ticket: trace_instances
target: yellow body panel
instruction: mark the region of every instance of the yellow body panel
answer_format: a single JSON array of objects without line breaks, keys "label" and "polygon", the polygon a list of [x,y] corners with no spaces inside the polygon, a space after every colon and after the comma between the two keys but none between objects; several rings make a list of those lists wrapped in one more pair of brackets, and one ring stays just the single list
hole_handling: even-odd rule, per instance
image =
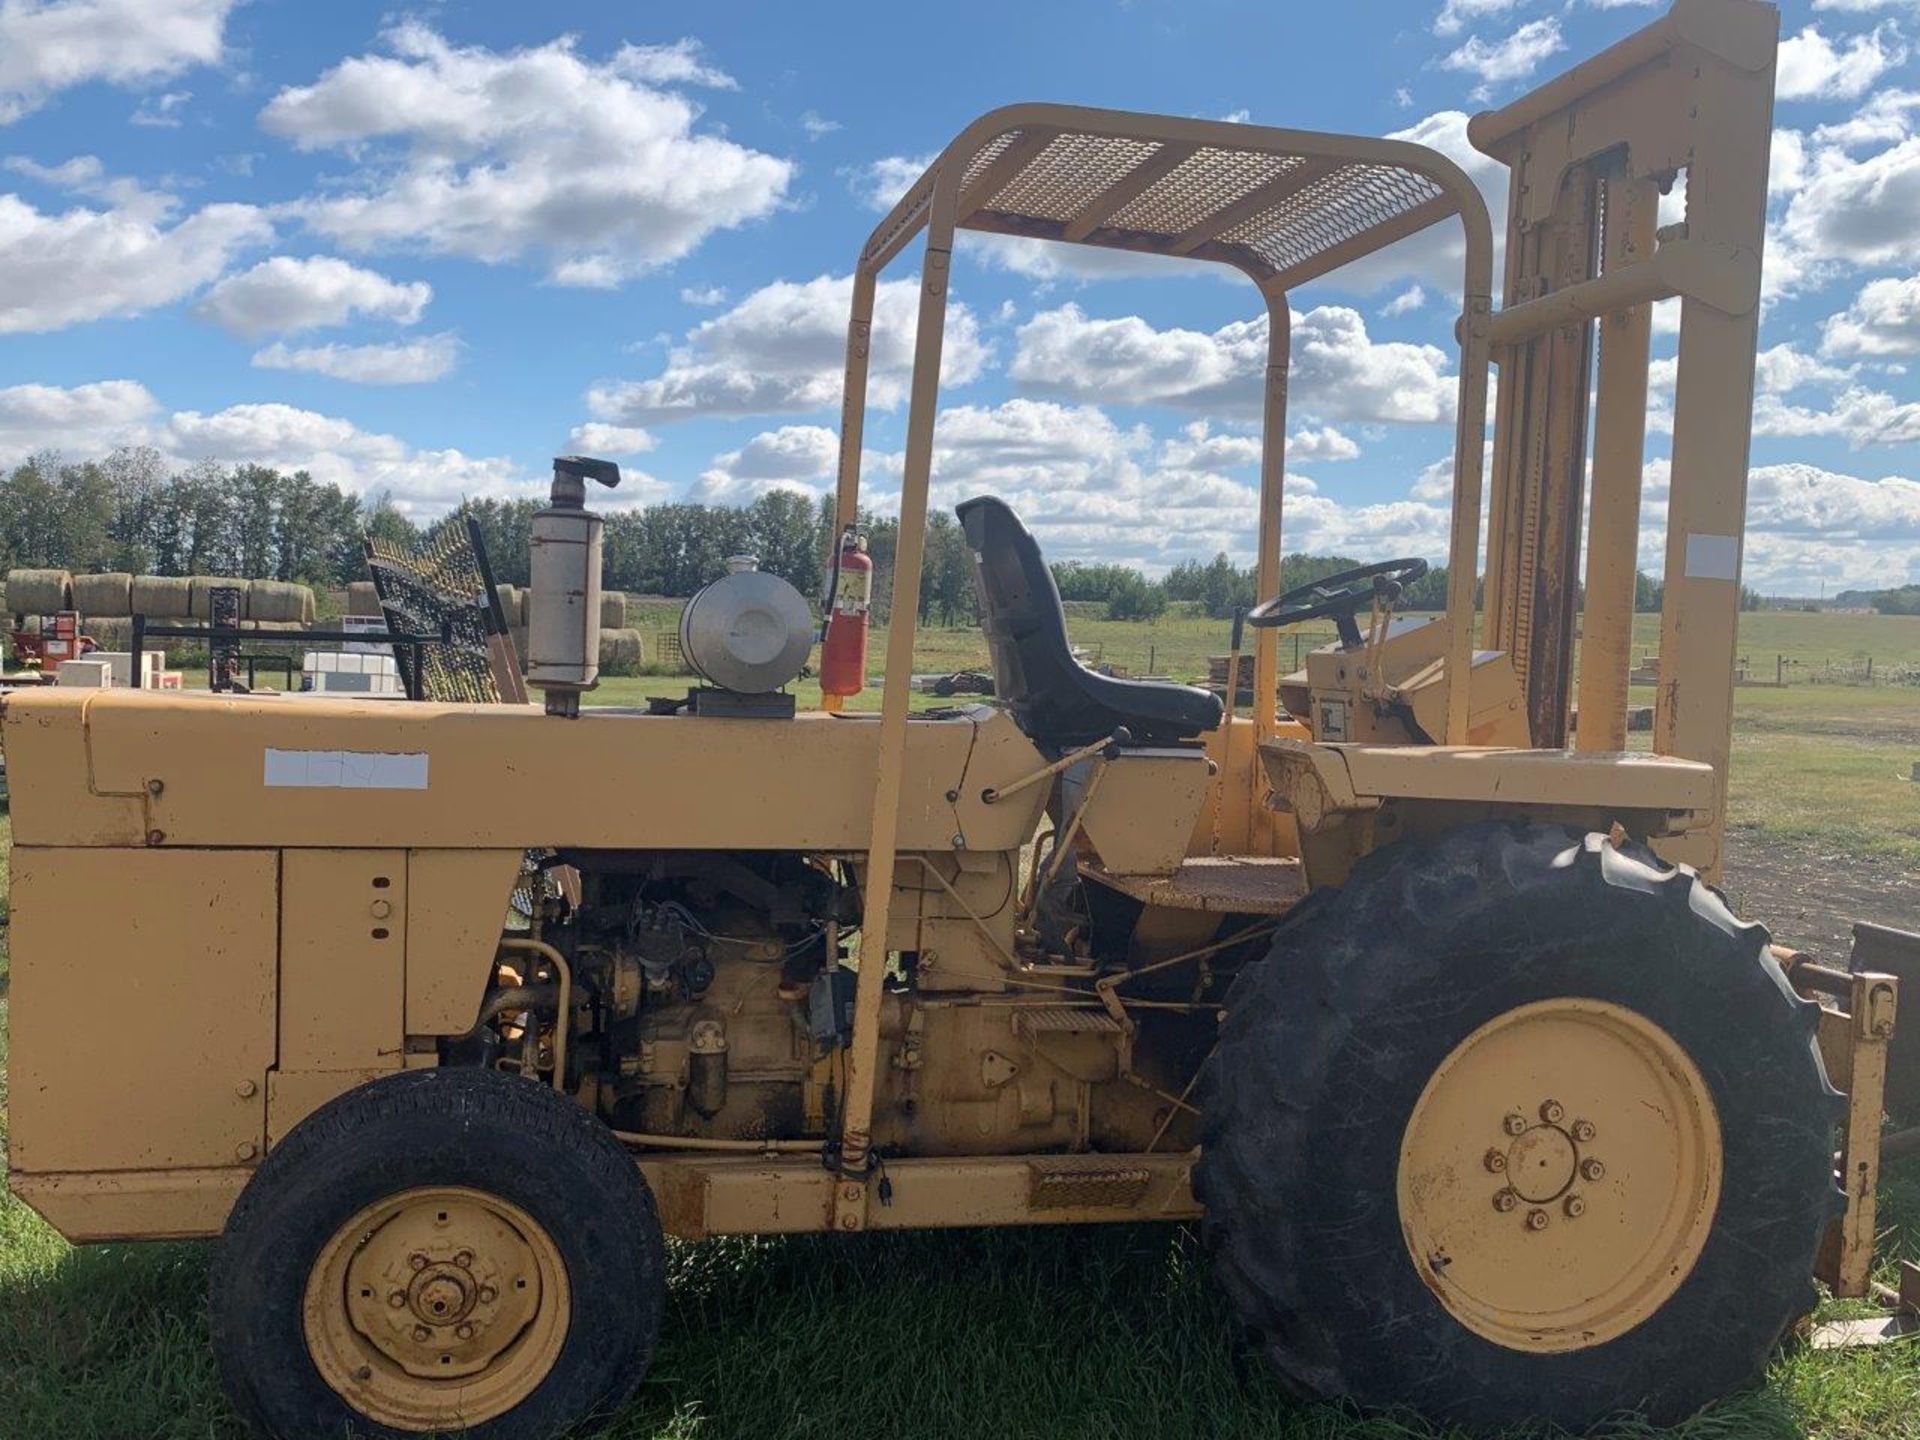
[{"label": "yellow body panel", "polygon": [[288,1071],[399,1069],[402,1055],[407,921],[407,852],[390,850],[288,850],[282,861],[280,938],[280,1067]]},{"label": "yellow body panel", "polygon": [[502,917],[520,871],[523,853],[518,849],[452,850],[415,849],[408,854],[405,1011],[405,1030],[412,1035],[460,1034],[472,1025],[492,970]]},{"label": "yellow body panel", "polygon": [[[739,848],[857,852],[867,849],[880,726],[870,717],[804,714],[792,719],[715,719],[588,710],[572,721],[523,707],[57,690],[10,695],[5,714],[16,844],[482,848],[558,845],[625,848]],[[1045,793],[1022,794],[1017,803],[986,805],[979,791],[1037,768],[1042,761],[1004,714],[984,708],[908,724],[900,849],[949,849],[958,835],[972,849],[1016,848],[1030,831]]]},{"label": "yellow body panel", "polygon": [[51,849],[19,844],[12,861],[10,1166],[15,1176],[49,1172],[221,1167],[252,1162],[264,1141],[266,1075],[274,1060],[278,856],[270,851],[128,851]]}]

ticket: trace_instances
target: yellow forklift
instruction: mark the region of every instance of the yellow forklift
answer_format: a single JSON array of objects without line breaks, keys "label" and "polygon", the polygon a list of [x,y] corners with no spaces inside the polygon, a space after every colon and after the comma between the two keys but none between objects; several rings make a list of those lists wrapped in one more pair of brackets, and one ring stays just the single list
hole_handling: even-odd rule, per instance
[{"label": "yellow forklift", "polygon": [[[880,713],[794,711],[809,616],[791,587],[742,566],[691,602],[681,637],[709,685],[655,712],[579,705],[596,681],[600,529],[584,495],[614,467],[567,456],[536,529],[529,677],[545,706],[62,691],[5,696],[0,719],[14,790],[11,1186],[73,1240],[220,1236],[209,1307],[219,1367],[241,1416],[263,1436],[550,1435],[615,1412],[644,1375],[662,1323],[665,1237],[1202,1219],[1226,1299],[1299,1392],[1488,1430],[1531,1421],[1579,1428],[1628,1410],[1668,1423],[1755,1379],[1817,1293],[1869,1294],[1880,1115],[1903,948],[1859,974],[1780,953],[1713,889],[1721,854],[1777,13],[1753,0],[1685,0],[1645,29],[1471,127],[1511,176],[1503,307],[1493,306],[1494,237],[1480,192],[1446,156],[1408,142],[1033,103],[990,112],[955,137],[873,233],[855,268],[838,491],[841,529],[855,525],[872,309],[881,271],[917,246],[921,293]],[[1058,594],[1032,535],[996,498],[962,504],[999,703],[911,712],[909,695],[950,262],[960,229],[1216,261],[1251,279],[1269,320],[1250,715],[1199,689],[1098,675],[1074,660]],[[1396,614],[1418,561],[1395,560],[1279,595],[1291,292],[1434,225],[1461,237],[1459,375],[1447,613]],[[1652,303],[1682,302],[1659,691],[1651,752],[1627,753],[1624,733]],[[1341,638],[1282,680],[1277,629],[1331,617]],[[1657,228],[1657,196],[1685,180],[1685,220]],[[1482,476],[1491,366],[1499,365],[1490,476]]]}]

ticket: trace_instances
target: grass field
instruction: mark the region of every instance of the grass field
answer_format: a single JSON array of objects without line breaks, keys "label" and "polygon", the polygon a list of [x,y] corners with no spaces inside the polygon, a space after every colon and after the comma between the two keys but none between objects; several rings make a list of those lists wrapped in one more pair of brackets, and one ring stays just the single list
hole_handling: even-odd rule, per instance
[{"label": "grass field", "polygon": [[[674,1247],[666,1340],[647,1383],[614,1432],[622,1440],[869,1436],[1180,1440],[1215,1436],[1289,1440],[1402,1440],[1431,1433],[1412,1421],[1358,1418],[1286,1400],[1256,1360],[1239,1354],[1191,1230],[1133,1228],[729,1241]],[[205,1245],[69,1247],[10,1196],[0,1197],[0,1440],[222,1440],[240,1434],[221,1397],[205,1347]],[[1920,688],[1816,686],[1739,691],[1731,820],[1758,849],[1812,856],[1900,880],[1920,864],[1920,789],[1904,780],[1920,751]],[[1765,1389],[1731,1399],[1670,1434],[1685,1440],[1920,1440],[1920,1345],[1834,1355],[1794,1350],[1775,1364]],[[1806,666],[1873,653],[1877,666],[1920,663],[1920,620],[1758,614],[1747,618],[1741,648],[1752,658],[1789,654]],[[1150,627],[1077,619],[1076,639],[1129,666],[1190,678],[1224,645],[1225,626],[1187,618]],[[1889,1173],[1883,1188],[1884,1255],[1920,1258],[1920,1162]],[[915,660],[920,670],[948,669],[984,660],[976,632],[933,630]],[[594,700],[625,705],[684,685],[671,676],[608,680]],[[0,924],[0,1096],[5,1080],[5,927]],[[0,810],[0,918],[4,918],[8,820]],[[1606,1433],[1644,1440],[1646,1429],[1628,1423]],[[1749,902],[1766,919],[1765,884]]]}]

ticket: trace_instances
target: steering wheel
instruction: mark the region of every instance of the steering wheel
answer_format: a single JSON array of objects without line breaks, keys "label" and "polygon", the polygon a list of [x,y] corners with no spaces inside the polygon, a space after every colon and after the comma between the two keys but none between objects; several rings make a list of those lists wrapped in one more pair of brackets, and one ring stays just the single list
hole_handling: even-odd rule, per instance
[{"label": "steering wheel", "polygon": [[1246,615],[1246,623],[1259,628],[1276,628],[1328,617],[1334,618],[1344,648],[1358,648],[1363,642],[1356,618],[1359,611],[1372,605],[1376,598],[1388,604],[1396,602],[1407,587],[1428,574],[1428,562],[1417,558],[1401,558],[1358,567],[1313,581],[1255,605]]}]

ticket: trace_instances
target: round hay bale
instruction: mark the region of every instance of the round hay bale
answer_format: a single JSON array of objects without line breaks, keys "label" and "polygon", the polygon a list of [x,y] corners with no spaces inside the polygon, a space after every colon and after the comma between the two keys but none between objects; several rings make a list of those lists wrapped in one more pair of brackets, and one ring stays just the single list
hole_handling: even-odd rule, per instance
[{"label": "round hay bale", "polygon": [[602,593],[600,611],[600,623],[603,630],[618,630],[627,628],[627,604],[625,595],[617,590]]},{"label": "round hay bale", "polygon": [[138,576],[132,581],[131,612],[154,619],[184,619],[191,615],[191,581],[184,577]]},{"label": "round hay bale", "polygon": [[382,614],[374,584],[371,580],[351,582],[347,588],[348,592],[347,614],[355,616],[378,616]]},{"label": "round hay bale", "polygon": [[51,613],[72,609],[72,580],[68,571],[53,569],[16,569],[9,572],[7,579],[8,602],[16,613]]},{"label": "round hay bale", "polygon": [[642,635],[637,629],[602,629],[600,636],[599,665],[602,672],[611,675],[627,675],[635,673],[644,661],[644,644]]},{"label": "round hay bale", "polygon": [[295,583],[265,580],[251,581],[248,591],[247,612],[254,620],[290,623],[299,623],[309,618],[313,610],[313,594],[307,586]]},{"label": "round hay bale", "polygon": [[211,593],[215,588],[230,587],[240,590],[240,621],[249,618],[247,594],[250,582],[240,578],[212,576],[193,576],[191,580],[191,616],[198,620],[211,620]]},{"label": "round hay bale", "polygon": [[71,588],[75,608],[85,617],[125,617],[131,614],[131,590],[133,575],[122,572],[73,576]]}]

